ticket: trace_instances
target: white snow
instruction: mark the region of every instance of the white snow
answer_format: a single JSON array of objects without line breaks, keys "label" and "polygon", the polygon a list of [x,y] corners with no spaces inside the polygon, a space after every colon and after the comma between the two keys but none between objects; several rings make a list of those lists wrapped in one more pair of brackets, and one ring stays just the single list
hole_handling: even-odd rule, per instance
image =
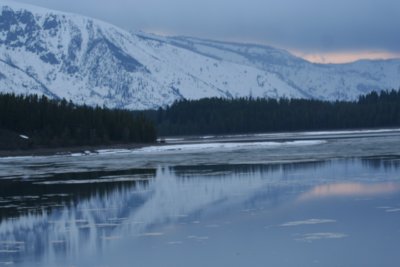
[{"label": "white snow", "polygon": [[297,141],[277,142],[235,142],[205,143],[166,145],[153,146],[149,146],[137,149],[109,149],[97,150],[93,153],[72,153],[68,156],[75,157],[99,155],[109,155],[132,154],[138,154],[169,153],[176,153],[199,152],[220,151],[224,151],[228,150],[231,151],[243,149],[249,149],[270,148],[287,146],[288,147],[308,146],[315,145],[320,145],[327,142],[324,140],[301,140]]},{"label": "white snow", "polygon": [[357,130],[339,131],[322,131],[308,132],[304,132],[300,134],[309,135],[326,135],[345,134],[352,134],[369,133],[373,134],[374,133],[385,133],[396,132],[400,132],[400,128],[395,128],[397,129],[386,129],[368,130]]},{"label": "white snow", "polygon": [[281,224],[280,226],[283,227],[289,227],[307,225],[325,224],[328,223],[335,223],[336,221],[337,220],[327,219],[307,219],[309,220],[297,221],[293,221]]},{"label": "white snow", "polygon": [[137,153],[147,153],[180,152],[203,151],[218,151],[229,150],[248,149],[252,149],[285,146],[302,146],[319,145],[327,142],[323,140],[307,140],[305,141],[299,141],[277,142],[237,142],[215,143],[187,144],[156,146],[145,147],[140,149],[133,150],[132,152]]},{"label": "white snow", "polygon": [[295,240],[307,242],[311,242],[319,240],[330,239],[340,239],[348,237],[348,235],[343,233],[324,232],[320,232],[316,233],[312,233],[302,234],[301,237]]},{"label": "white snow", "polygon": [[[46,52],[52,53],[61,63],[52,65],[41,60],[42,52],[33,52],[25,47],[10,47],[4,44],[0,46],[0,92],[30,93],[60,97],[81,104],[136,109],[155,108],[168,105],[181,98],[196,99],[207,97],[231,97],[316,98],[329,100],[342,99],[355,99],[361,94],[374,90],[398,88],[400,84],[400,60],[382,61],[367,61],[338,65],[325,65],[313,64],[298,58],[285,51],[265,46],[218,42],[185,37],[171,38],[141,33],[131,33],[101,21],[81,16],[18,3],[11,1],[0,0],[0,8],[7,6],[17,12],[27,10],[34,15],[36,26],[41,27],[48,17],[53,15],[59,24],[58,28],[51,31],[42,29],[33,34],[36,42],[44,46]],[[124,58],[139,62],[143,66],[134,70],[126,69],[120,55]],[[66,68],[70,65],[77,68],[77,72],[69,73]],[[11,27],[25,29],[23,23],[18,22]],[[7,32],[0,32],[0,40],[6,39]],[[80,47],[73,47],[78,38],[80,42]],[[76,56],[70,56],[70,51],[74,52]],[[21,41],[27,36],[19,36]]]},{"label": "white snow", "polygon": [[128,149],[100,149],[102,150],[97,150],[95,151],[99,154],[105,155],[110,154],[115,154],[128,153],[131,151]]}]

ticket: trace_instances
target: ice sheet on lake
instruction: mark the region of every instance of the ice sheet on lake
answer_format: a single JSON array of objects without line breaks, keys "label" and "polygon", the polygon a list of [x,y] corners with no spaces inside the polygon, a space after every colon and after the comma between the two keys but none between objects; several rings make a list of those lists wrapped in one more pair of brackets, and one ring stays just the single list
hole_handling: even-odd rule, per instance
[{"label": "ice sheet on lake", "polygon": [[319,145],[327,142],[324,140],[304,140],[300,141],[274,142],[237,142],[215,143],[186,144],[172,145],[158,146],[154,146],[146,147],[132,151],[135,153],[154,153],[188,151],[199,151],[222,150],[231,150],[253,148],[261,148],[287,146],[304,146]]},{"label": "ice sheet on lake", "polygon": [[385,211],[389,213],[398,212],[400,212],[400,207],[388,207],[384,209],[386,210]]},{"label": "ice sheet on lake", "polygon": [[191,239],[197,241],[204,241],[209,239],[209,237],[207,236],[201,236],[191,235],[186,237],[188,238],[186,239]]},{"label": "ice sheet on lake", "polygon": [[131,151],[128,149],[100,149],[102,150],[97,150],[95,151],[99,154],[114,154],[119,153],[117,154],[124,153],[128,153]]},{"label": "ice sheet on lake", "polygon": [[172,142],[183,141],[186,139],[184,138],[164,138],[166,139],[162,138],[157,139],[158,142],[164,141],[168,143],[168,142]]},{"label": "ice sheet on lake", "polygon": [[311,242],[319,240],[328,239],[340,239],[345,238],[349,235],[347,235],[343,233],[322,232],[318,232],[320,233],[309,233],[300,235],[300,237],[295,239],[298,241]]},{"label": "ice sheet on lake", "polygon": [[280,226],[283,227],[289,227],[305,225],[314,225],[318,224],[335,223],[336,221],[337,220],[327,219],[310,219],[306,220],[298,221],[293,221],[281,224]]},{"label": "ice sheet on lake", "polygon": [[363,134],[372,133],[382,133],[399,132],[400,130],[400,128],[396,128],[398,129],[386,129],[366,130],[353,130],[333,131],[323,131],[307,132],[303,132],[299,134],[310,135],[327,135],[346,134],[356,134],[365,133]]},{"label": "ice sheet on lake", "polygon": [[0,157],[1,160],[23,160],[32,159],[36,157],[34,156],[10,156],[8,157]]}]

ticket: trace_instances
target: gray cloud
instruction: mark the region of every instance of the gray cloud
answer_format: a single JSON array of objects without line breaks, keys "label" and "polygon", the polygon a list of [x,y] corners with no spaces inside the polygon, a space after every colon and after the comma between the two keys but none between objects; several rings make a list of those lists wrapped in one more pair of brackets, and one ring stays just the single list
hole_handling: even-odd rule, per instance
[{"label": "gray cloud", "polygon": [[109,0],[21,0],[19,1],[60,10],[82,14],[108,21],[126,29],[147,30],[170,33],[178,35],[187,35],[230,40],[255,41],[302,51],[308,53],[371,50],[377,50],[400,53],[400,0],[394,0],[221,0]]}]

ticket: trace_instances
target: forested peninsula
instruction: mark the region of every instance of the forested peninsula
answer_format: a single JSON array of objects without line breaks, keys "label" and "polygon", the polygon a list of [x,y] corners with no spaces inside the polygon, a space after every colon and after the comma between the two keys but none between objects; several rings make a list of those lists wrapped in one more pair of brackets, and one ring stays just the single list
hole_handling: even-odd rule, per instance
[{"label": "forested peninsula", "polygon": [[0,150],[7,150],[70,147],[141,143],[151,143],[156,141],[157,136],[154,124],[144,116],[140,114],[132,114],[132,112],[127,110],[110,109],[99,107],[93,107],[76,105],[65,100],[50,100],[44,96],[40,97],[34,95],[26,96],[10,94],[0,94]]}]

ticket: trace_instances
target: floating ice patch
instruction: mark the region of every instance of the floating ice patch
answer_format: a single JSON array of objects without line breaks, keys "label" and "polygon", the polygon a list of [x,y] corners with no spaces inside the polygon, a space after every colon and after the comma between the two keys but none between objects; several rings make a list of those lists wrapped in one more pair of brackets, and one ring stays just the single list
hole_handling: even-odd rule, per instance
[{"label": "floating ice patch", "polygon": [[5,160],[25,160],[37,158],[40,158],[40,156],[11,156],[7,157],[0,157],[0,159]]},{"label": "floating ice patch", "polygon": [[384,210],[388,209],[391,209],[391,207],[389,206],[380,206],[375,208],[380,209],[386,209]]},{"label": "floating ice patch", "polygon": [[215,136],[203,136],[199,138],[203,139],[211,139],[217,137]]},{"label": "floating ice patch", "polygon": [[320,135],[339,134],[351,134],[370,133],[385,133],[396,132],[400,131],[400,129],[380,129],[376,130],[358,130],[340,131],[324,131],[308,132],[304,132],[300,134],[309,135]]},{"label": "floating ice patch", "polygon": [[305,225],[314,225],[318,224],[335,223],[336,221],[337,220],[325,219],[307,219],[309,220],[298,221],[294,221],[285,223],[280,225],[282,227],[289,227]]},{"label": "floating ice patch", "polygon": [[393,208],[392,209],[388,209],[385,211],[391,213],[394,212],[400,212],[400,208]]},{"label": "floating ice patch", "polygon": [[70,156],[73,157],[78,157],[83,156],[86,154],[82,153],[71,153]]},{"label": "floating ice patch", "polygon": [[131,151],[128,149],[103,149],[101,150],[96,150],[97,153],[101,155],[118,154],[124,153],[128,153]]},{"label": "floating ice patch", "polygon": [[309,233],[300,235],[300,238],[296,238],[297,241],[313,242],[314,241],[326,239],[340,239],[345,238],[349,235],[347,235],[343,233],[337,233],[325,232],[322,232],[318,233]]},{"label": "floating ice patch", "polygon": [[133,153],[160,153],[164,152],[197,151],[223,150],[233,150],[251,148],[263,148],[285,146],[304,146],[317,145],[326,143],[326,140],[303,140],[301,141],[273,142],[236,142],[212,143],[190,144],[169,145],[161,146],[152,146],[139,149],[133,151]]}]

